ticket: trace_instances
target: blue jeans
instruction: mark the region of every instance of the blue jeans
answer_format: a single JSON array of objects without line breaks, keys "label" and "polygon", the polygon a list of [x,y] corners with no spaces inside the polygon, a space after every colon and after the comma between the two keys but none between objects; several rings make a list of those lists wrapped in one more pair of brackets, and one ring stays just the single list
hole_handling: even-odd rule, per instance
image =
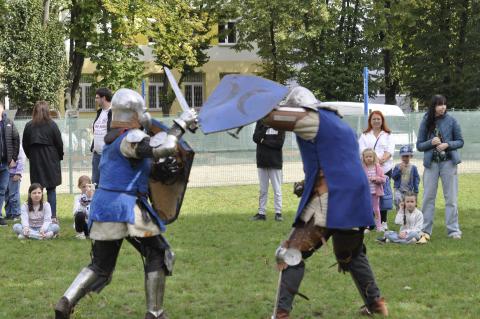
[{"label": "blue jeans", "polygon": [[421,239],[420,238],[420,234],[418,232],[414,231],[408,233],[405,239],[400,238],[398,233],[394,231],[386,231],[384,234],[385,238],[389,239],[390,241],[394,243],[398,243],[407,244],[411,240],[414,238],[417,240]]},{"label": "blue jeans", "polygon": [[[28,238],[33,239],[42,239],[42,235],[41,237],[40,232],[41,227],[29,227],[29,233]],[[57,224],[50,224],[45,232],[46,233],[51,231],[54,235],[58,234],[60,229],[59,225]],[[18,235],[22,234],[23,236],[23,226],[20,224],[17,224],[13,225],[13,231]]]},{"label": "blue jeans", "polygon": [[47,188],[47,200],[51,206],[52,218],[56,218],[56,187],[52,187],[54,188]]},{"label": "blue jeans", "polygon": [[5,199],[5,194],[8,186],[9,180],[10,175],[8,165],[6,162],[1,162],[0,165],[0,218],[2,215],[3,206]]},{"label": "blue jeans", "polygon": [[99,183],[100,173],[99,167],[101,156],[102,155],[95,152],[93,152],[92,155],[92,184],[93,182],[96,186],[97,187]]},{"label": "blue jeans", "polygon": [[10,177],[7,190],[5,194],[5,211],[7,217],[15,217],[20,215],[20,194],[19,189],[21,180],[13,181],[12,178],[16,175],[11,174]]},{"label": "blue jeans", "polygon": [[423,231],[431,235],[432,233],[435,210],[435,206],[437,191],[439,180],[441,180],[445,202],[445,222],[448,236],[462,235],[460,228],[459,221],[457,200],[458,192],[458,184],[457,165],[453,164],[452,160],[448,160],[441,162],[432,162],[430,168],[425,168],[423,175],[424,194],[423,195],[423,205],[422,209],[424,220]]}]

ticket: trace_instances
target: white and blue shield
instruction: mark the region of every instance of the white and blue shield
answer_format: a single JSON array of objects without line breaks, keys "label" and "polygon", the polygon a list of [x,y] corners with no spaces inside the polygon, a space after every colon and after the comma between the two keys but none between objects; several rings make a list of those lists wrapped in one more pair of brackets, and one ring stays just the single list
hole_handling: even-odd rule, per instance
[{"label": "white and blue shield", "polygon": [[199,115],[199,120],[200,128],[205,134],[224,131],[244,126],[257,121],[264,117],[282,101],[289,91],[287,87],[273,81],[256,76],[248,75],[228,75],[223,78],[204,104],[201,109]]}]

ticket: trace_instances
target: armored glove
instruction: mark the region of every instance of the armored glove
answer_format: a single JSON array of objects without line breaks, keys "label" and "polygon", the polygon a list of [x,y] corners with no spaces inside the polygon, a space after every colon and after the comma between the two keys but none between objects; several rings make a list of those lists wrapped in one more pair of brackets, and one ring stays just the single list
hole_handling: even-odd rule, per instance
[{"label": "armored glove", "polygon": [[183,167],[180,166],[175,156],[170,156],[162,160],[152,166],[151,174],[153,179],[160,181],[166,184],[172,184],[176,181],[179,174],[180,174]]},{"label": "armored glove", "polygon": [[183,129],[187,129],[194,133],[198,127],[198,122],[197,115],[196,111],[192,108],[182,113],[179,118],[178,118],[173,121]]}]

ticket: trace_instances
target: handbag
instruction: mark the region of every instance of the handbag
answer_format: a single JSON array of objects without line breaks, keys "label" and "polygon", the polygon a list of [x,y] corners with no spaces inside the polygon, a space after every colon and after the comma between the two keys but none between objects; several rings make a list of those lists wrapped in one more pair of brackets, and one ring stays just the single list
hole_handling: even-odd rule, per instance
[{"label": "handbag", "polygon": [[390,182],[390,178],[386,175],[386,180],[383,186],[384,194],[384,195],[380,197],[380,210],[391,210],[393,207],[393,194]]}]

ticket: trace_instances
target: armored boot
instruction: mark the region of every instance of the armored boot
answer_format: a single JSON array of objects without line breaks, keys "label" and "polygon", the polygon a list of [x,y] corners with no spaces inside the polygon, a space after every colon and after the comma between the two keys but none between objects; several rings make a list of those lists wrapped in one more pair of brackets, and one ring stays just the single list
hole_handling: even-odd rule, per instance
[{"label": "armored boot", "polygon": [[376,298],[374,302],[368,306],[364,305],[361,309],[360,312],[362,315],[371,316],[375,314],[378,314],[387,317],[389,313],[386,304],[385,299],[382,297],[378,298]]},{"label": "armored boot", "polygon": [[272,319],[287,319],[291,318],[289,316],[289,312],[286,310],[282,309],[278,309],[276,314],[275,318]]},{"label": "armored boot", "polygon": [[92,270],[88,268],[84,268],[77,276],[62,297],[57,303],[55,307],[55,319],[69,319],[74,307],[80,299],[86,295],[90,291],[95,290],[91,288],[100,280],[98,275]]},{"label": "armored boot", "polygon": [[164,271],[162,268],[161,270],[145,273],[145,285],[146,299],[147,311],[145,315],[145,319],[167,319],[163,309],[163,302],[165,287],[166,276]]}]

